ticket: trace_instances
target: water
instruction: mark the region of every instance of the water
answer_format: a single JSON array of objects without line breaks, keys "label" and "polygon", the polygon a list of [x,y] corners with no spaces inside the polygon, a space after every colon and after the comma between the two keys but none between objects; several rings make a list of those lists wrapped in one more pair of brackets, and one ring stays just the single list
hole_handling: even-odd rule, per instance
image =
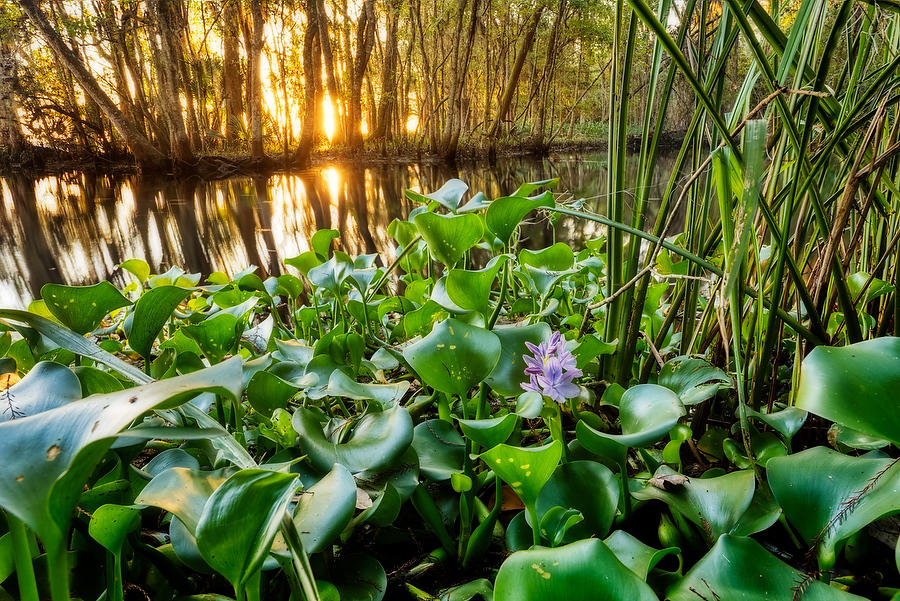
[{"label": "water", "polygon": [[[320,227],[340,230],[342,249],[351,254],[382,252],[392,256],[395,246],[386,229],[394,218],[404,218],[413,207],[402,192],[409,187],[431,192],[456,176],[492,199],[513,192],[521,182],[559,177],[559,190],[587,200],[586,206],[602,212],[606,193],[606,154],[568,154],[543,159],[521,158],[500,160],[493,168],[484,163],[462,163],[453,167],[441,164],[387,164],[372,166],[331,165],[291,174],[279,174],[266,178],[243,177],[217,181],[148,179],[137,176],[100,176],[78,173],[32,179],[18,175],[0,178],[0,307],[23,308],[40,294],[40,287],[49,281],[81,286],[107,279],[124,284],[118,264],[131,257],[144,258],[157,273],[176,265],[192,272],[222,271],[231,275],[250,265],[258,265],[262,276],[281,274],[284,260],[308,250],[308,238]],[[529,228],[529,246],[540,248],[558,240],[575,244],[605,232],[599,224],[564,218],[553,227],[546,223]],[[662,156],[650,193],[652,214],[668,180],[675,158]],[[628,157],[628,181],[636,182],[637,157]]]}]

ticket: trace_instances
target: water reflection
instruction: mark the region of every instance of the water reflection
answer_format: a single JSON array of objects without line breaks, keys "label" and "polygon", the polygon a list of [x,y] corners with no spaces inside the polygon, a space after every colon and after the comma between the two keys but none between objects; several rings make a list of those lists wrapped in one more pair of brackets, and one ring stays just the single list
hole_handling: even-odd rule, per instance
[{"label": "water reflection", "polygon": [[[560,190],[589,199],[589,204],[603,210],[606,186],[605,155],[566,155],[542,160],[508,159],[493,167],[475,164],[445,165],[384,165],[365,167],[330,166],[297,173],[217,181],[146,179],[136,176],[112,177],[75,173],[36,180],[17,175],[1,178],[0,233],[0,307],[25,307],[46,282],[82,284],[108,279],[124,284],[118,265],[130,257],[144,258],[157,273],[175,264],[193,272],[221,271],[232,274],[252,264],[258,266],[263,276],[281,274],[283,261],[308,249],[308,238],[319,228],[339,229],[343,250],[351,254],[382,252],[392,254],[395,245],[386,230],[393,219],[405,217],[413,207],[402,192],[406,187],[432,191],[454,176],[493,198],[512,192],[521,182],[560,177]],[[539,247],[557,240],[574,242],[604,233],[597,225],[563,218],[553,229],[547,224],[529,229],[530,245]],[[651,183],[651,199],[658,199],[669,177],[672,159],[662,158],[656,181]],[[628,160],[629,171],[636,170],[636,160]],[[637,180],[632,172],[626,181]]]}]

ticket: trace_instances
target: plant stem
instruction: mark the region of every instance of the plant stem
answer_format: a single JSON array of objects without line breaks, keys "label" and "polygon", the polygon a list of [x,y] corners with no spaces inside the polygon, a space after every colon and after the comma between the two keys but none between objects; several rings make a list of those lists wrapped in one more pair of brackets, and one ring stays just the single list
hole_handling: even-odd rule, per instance
[{"label": "plant stem", "polygon": [[28,533],[24,523],[10,513],[4,513],[12,541],[15,565],[21,601],[38,601],[39,597],[34,572]]},{"label": "plant stem", "polygon": [[52,601],[69,601],[70,597],[69,582],[68,549],[66,536],[62,536],[59,540],[49,544],[44,540],[47,553],[47,566],[51,597]]}]

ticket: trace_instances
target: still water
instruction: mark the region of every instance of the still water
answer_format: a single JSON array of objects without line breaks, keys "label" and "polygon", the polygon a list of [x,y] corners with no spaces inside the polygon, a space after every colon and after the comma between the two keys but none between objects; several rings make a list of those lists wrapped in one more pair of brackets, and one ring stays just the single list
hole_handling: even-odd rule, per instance
[{"label": "still water", "polygon": [[[0,307],[23,308],[37,296],[43,283],[88,284],[108,279],[120,285],[124,282],[117,266],[127,258],[144,258],[158,274],[174,265],[191,272],[209,273],[218,270],[232,275],[250,265],[258,266],[260,275],[279,275],[284,268],[282,261],[309,249],[308,238],[319,228],[340,230],[342,250],[352,254],[379,252],[393,255],[395,244],[386,231],[393,218],[404,218],[413,207],[402,192],[409,187],[430,193],[454,176],[468,183],[472,192],[482,191],[491,199],[513,192],[521,182],[559,177],[558,191],[586,200],[585,206],[602,212],[606,196],[606,154],[565,154],[542,159],[521,158],[500,160],[493,168],[485,163],[435,164],[331,165],[289,174],[210,181],[124,176],[111,177],[74,173],[36,179],[19,176],[0,177]],[[542,247],[556,240],[575,244],[604,232],[598,224],[565,218],[553,226],[544,222],[528,229],[529,246]],[[674,157],[661,157],[655,180],[650,183],[650,201],[658,200],[669,179]],[[629,157],[627,181],[636,182],[637,157]],[[651,202],[651,218],[656,205]]]}]

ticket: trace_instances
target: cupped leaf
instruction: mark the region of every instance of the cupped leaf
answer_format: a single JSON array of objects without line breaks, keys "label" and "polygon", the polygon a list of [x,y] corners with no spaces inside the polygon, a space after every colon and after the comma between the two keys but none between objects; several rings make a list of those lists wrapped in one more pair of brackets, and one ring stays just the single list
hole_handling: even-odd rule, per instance
[{"label": "cupped leaf", "polygon": [[145,359],[150,357],[153,343],[177,306],[191,294],[190,290],[174,286],[160,286],[147,291],[138,300],[135,304],[130,330],[127,332],[129,345]]},{"label": "cupped leaf", "polygon": [[404,349],[403,356],[410,365],[426,384],[442,392],[462,396],[466,395],[471,388],[484,380],[493,369],[499,359],[501,351],[501,344],[497,336],[491,332],[451,318],[436,324],[430,334],[418,342]]},{"label": "cupped leaf", "polygon": [[480,455],[487,465],[505,482],[509,485],[528,507],[534,508],[542,489],[556,469],[562,455],[563,447],[561,442],[554,441],[544,446],[523,448],[502,444],[496,446]]},{"label": "cupped leaf", "polygon": [[450,479],[452,474],[462,471],[465,452],[464,440],[454,428],[450,422],[438,419],[424,421],[415,427],[412,445],[418,455],[421,473],[434,481],[445,481]]},{"label": "cupped leaf", "polygon": [[622,396],[619,407],[619,418],[622,434],[607,434],[591,429],[596,436],[607,438],[623,446],[637,448],[649,446],[662,439],[676,424],[685,411],[678,395],[671,390],[660,385],[642,384],[627,389]]},{"label": "cupped leaf", "polygon": [[192,455],[183,449],[178,447],[165,450],[157,455],[143,467],[142,471],[152,477],[154,477],[171,468],[176,467],[186,468],[196,470],[200,469],[199,461]]},{"label": "cupped leaf", "polygon": [[33,416],[0,423],[0,453],[5,459],[0,465],[0,505],[26,523],[49,545],[61,544],[82,487],[95,465],[113,442],[113,437],[140,415],[157,407],[183,403],[199,392],[212,391],[234,398],[240,395],[240,359],[235,359],[207,369],[113,393],[93,396]]},{"label": "cupped leaf", "polygon": [[607,534],[615,516],[619,500],[620,485],[611,471],[600,463],[589,461],[572,461],[558,467],[544,486],[537,499],[537,511],[540,516],[555,506],[577,510],[584,517],[583,521],[569,530],[569,536],[564,540],[572,540],[594,536],[603,536]]},{"label": "cupped leaf", "polygon": [[[707,542],[711,545],[722,535],[729,533],[735,528],[752,503],[755,490],[755,480],[752,470],[741,470],[717,477],[689,479],[669,492],[647,483],[644,488],[632,492],[633,497],[640,500],[655,499],[661,500],[699,528]],[[656,477],[675,474],[673,470],[664,465],[655,472]]]},{"label": "cupped leaf", "polygon": [[482,238],[483,228],[481,219],[476,214],[470,214],[451,216],[440,215],[426,212],[415,216],[413,220],[435,260],[439,261],[449,268],[455,267],[464,254],[470,249]]},{"label": "cupped leaf", "polygon": [[80,381],[69,368],[54,362],[43,361],[36,364],[26,376],[11,387],[0,391],[0,423],[33,415],[65,405],[82,398],[82,389]]},{"label": "cupped leaf", "polygon": [[332,229],[320,229],[314,233],[310,240],[310,245],[315,253],[324,261],[330,257],[333,246],[333,241],[340,238],[339,231]]},{"label": "cupped leaf", "polygon": [[796,407],[787,407],[770,413],[748,409],[747,413],[751,417],[759,420],[766,424],[780,434],[785,441],[789,443],[793,436],[798,432],[805,422],[807,417],[807,412]]},{"label": "cupped leaf", "polygon": [[701,598],[698,593],[709,599],[744,601],[755,601],[761,599],[770,599],[774,601],[791,601],[798,598],[796,593],[799,582],[803,584],[802,600],[807,601],[863,601],[861,597],[844,592],[809,577],[775,558],[758,543],[750,538],[722,535],[716,544],[683,578],[669,590],[666,598],[672,601],[696,601]]},{"label": "cupped leaf", "polygon": [[528,342],[537,345],[550,337],[550,326],[544,322],[528,325],[519,325],[498,327],[492,330],[500,341],[501,352],[497,363],[486,379],[486,383],[494,390],[503,395],[512,396],[519,395],[522,391],[521,385],[529,379],[524,371],[526,367],[523,356],[529,353],[524,343]]},{"label": "cupped leaf", "polygon": [[336,443],[326,439],[318,413],[301,407],[294,414],[292,422],[295,429],[300,435],[300,444],[313,466],[324,472],[331,470],[334,463],[340,463],[352,473],[357,473],[366,470],[379,470],[393,465],[410,445],[413,439],[413,427],[412,420],[405,408],[398,405],[383,411],[365,414],[357,423],[346,443]]},{"label": "cupped leaf", "polygon": [[767,465],[767,476],[772,492],[788,519],[808,542],[819,545],[819,561],[821,569],[830,569],[834,563],[839,545],[850,536],[881,517],[900,512],[900,462],[886,458],[851,457],[823,447],[815,447],[789,456],[771,459]]},{"label": "cupped leaf", "polygon": [[478,311],[487,320],[491,310],[490,298],[492,287],[500,270],[509,258],[507,255],[500,255],[492,258],[484,269],[476,270],[451,269],[446,278],[445,287],[450,300],[463,309]]},{"label": "cupped leaf", "polygon": [[352,475],[343,465],[335,464],[330,472],[306,490],[301,491],[300,498],[294,511],[294,521],[306,552],[315,553],[323,549],[337,538],[353,516],[357,498],[357,487]]},{"label": "cupped leaf", "polygon": [[897,391],[900,387],[900,337],[882,337],[842,347],[817,347],[803,360],[800,379],[795,401],[797,407],[864,433],[889,440],[900,447],[900,414],[897,410]]},{"label": "cupped leaf", "polygon": [[44,300],[48,309],[59,321],[79,334],[85,334],[94,330],[111,311],[130,305],[130,301],[113,285],[106,281],[90,286],[68,286],[57,284],[45,284],[41,289],[41,296]]},{"label": "cupped leaf", "polygon": [[111,504],[107,504],[100,507],[92,513],[89,524],[89,535],[111,553],[116,554],[120,553],[127,536],[130,532],[140,528],[140,509],[136,507]]},{"label": "cupped leaf", "polygon": [[192,536],[196,533],[197,527],[209,497],[231,476],[232,470],[223,469],[212,471],[202,471],[185,467],[173,467],[157,474],[143,489],[135,499],[135,504],[159,507],[177,517]]},{"label": "cupped leaf", "polygon": [[376,559],[366,554],[356,554],[342,557],[332,572],[337,575],[334,583],[340,592],[340,601],[380,601],[384,598],[387,587],[387,577],[383,567]]},{"label": "cupped leaf", "polygon": [[683,405],[687,406],[696,404],[713,397],[719,389],[731,387],[731,380],[725,372],[715,367],[703,359],[682,356],[668,360],[660,371],[657,383],[674,391],[679,397]]},{"label": "cupped leaf", "polygon": [[494,592],[494,601],[544,601],[563,598],[569,601],[656,601],[657,597],[648,586],[616,558],[614,554],[599,539],[590,539],[551,549],[542,548],[516,552],[504,561],[497,575]]},{"label": "cupped leaf", "polygon": [[218,363],[227,355],[232,352],[240,336],[241,323],[239,318],[223,311],[195,325],[182,326],[181,331],[196,342],[206,357],[213,363]]},{"label": "cupped leaf", "polygon": [[461,428],[466,437],[485,448],[489,449],[508,440],[516,426],[517,414],[508,414],[504,416],[492,418],[470,420],[464,419],[458,419]]},{"label": "cupped leaf", "polygon": [[410,200],[427,205],[434,200],[452,213],[456,213],[459,207],[459,202],[468,190],[468,185],[458,179],[454,178],[447,181],[439,190],[426,194],[422,194],[413,190],[407,189],[405,194]]},{"label": "cupped leaf", "polygon": [[246,389],[247,398],[254,410],[267,417],[271,416],[276,409],[285,409],[290,398],[300,390],[300,386],[288,381],[269,371],[258,371],[250,379]]},{"label": "cupped leaf", "polygon": [[649,573],[661,561],[666,557],[672,555],[678,556],[682,553],[678,547],[669,547],[662,549],[657,549],[646,545],[633,536],[622,530],[617,530],[607,537],[603,542],[617,558],[621,562],[633,572],[642,580],[646,580]]},{"label": "cupped leaf", "polygon": [[138,279],[139,283],[143,284],[149,277],[151,272],[151,268],[147,262],[141,259],[133,258],[125,261],[119,265],[119,268],[123,269],[131,273]]},{"label": "cupped leaf", "polygon": [[513,234],[526,215],[537,208],[555,206],[555,202],[551,192],[547,191],[535,197],[514,196],[497,198],[490,204],[485,213],[485,221],[489,230],[507,246]]},{"label": "cupped leaf", "polygon": [[285,474],[262,469],[245,469],[234,474],[212,493],[197,524],[196,537],[198,547],[207,563],[231,582],[235,589],[242,587],[253,574],[262,566],[280,526],[282,518],[299,484],[299,478],[294,474]]},{"label": "cupped leaf", "polygon": [[342,285],[353,269],[353,262],[345,253],[339,252],[335,252],[333,256],[326,262],[309,269],[307,276],[311,283],[315,286],[329,291],[336,296],[340,295]]},{"label": "cupped leaf", "polygon": [[356,381],[340,370],[334,370],[329,378],[325,392],[328,396],[349,398],[356,400],[376,400],[384,409],[397,404],[407,392],[410,386],[409,382],[405,380],[387,384],[361,383]]}]

